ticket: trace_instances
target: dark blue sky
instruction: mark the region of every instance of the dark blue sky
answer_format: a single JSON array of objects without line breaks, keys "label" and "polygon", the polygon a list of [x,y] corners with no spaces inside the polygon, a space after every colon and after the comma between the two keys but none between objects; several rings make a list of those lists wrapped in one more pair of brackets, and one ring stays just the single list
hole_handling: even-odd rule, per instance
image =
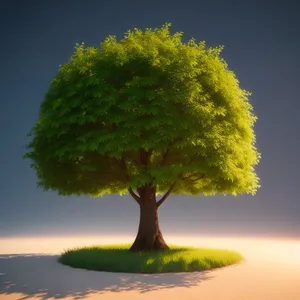
[{"label": "dark blue sky", "polygon": [[183,31],[185,40],[195,37],[198,41],[205,40],[209,46],[224,45],[223,56],[239,79],[241,87],[252,92],[251,101],[258,119],[255,127],[258,148],[263,157],[257,171],[261,179],[261,188],[255,196],[213,197],[171,196],[160,209],[160,222],[167,239],[167,233],[206,234],[227,234],[300,235],[300,206],[299,191],[300,143],[299,134],[300,124],[299,79],[300,61],[299,16],[300,8],[296,1],[182,1],[101,1],[85,0],[19,1],[9,0],[0,4],[1,61],[0,120],[1,145],[0,150],[0,235],[72,234],[136,234],[139,208],[131,197],[114,195],[96,199],[85,197],[59,197],[53,192],[44,192],[36,187],[37,176],[29,166],[30,162],[21,160],[25,150],[23,146],[28,142],[26,135],[37,120],[39,107],[45,92],[60,64],[65,63],[72,54],[76,43],[84,42],[88,45],[97,46],[108,34],[115,34],[120,39],[128,29],[162,26],[165,22],[172,22],[171,32]]}]

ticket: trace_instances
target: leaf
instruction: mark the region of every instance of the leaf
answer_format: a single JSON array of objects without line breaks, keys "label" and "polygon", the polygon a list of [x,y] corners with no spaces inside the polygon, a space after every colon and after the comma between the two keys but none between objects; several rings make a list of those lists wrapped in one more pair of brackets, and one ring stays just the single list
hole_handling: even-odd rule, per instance
[{"label": "leaf", "polygon": [[[98,48],[77,43],[73,54],[68,62],[61,66],[51,83],[40,106],[39,119],[28,134],[32,139],[26,148],[28,153],[23,156],[30,159],[39,179],[39,186],[49,190],[55,190],[61,195],[83,194],[95,197],[110,193],[127,193],[129,180],[133,188],[154,181],[158,191],[167,191],[171,182],[178,182],[173,192],[177,194],[205,195],[250,193],[254,194],[259,187],[259,179],[255,172],[255,168],[261,157],[255,146],[254,124],[256,120],[249,99],[250,93],[241,89],[234,73],[230,71],[224,59],[220,57],[222,47],[207,47],[204,41],[198,43],[193,39],[183,43],[182,32],[171,34],[168,23],[160,28],[128,31],[124,38],[119,40],[114,36],[107,37]],[[205,180],[181,180],[179,176],[202,173],[206,175]],[[142,149],[152,152],[145,166],[140,163],[140,154]],[[130,180],[126,179],[126,173],[116,161],[121,160],[124,156],[128,165]],[[87,170],[97,170],[97,176],[78,174],[78,165]]]}]

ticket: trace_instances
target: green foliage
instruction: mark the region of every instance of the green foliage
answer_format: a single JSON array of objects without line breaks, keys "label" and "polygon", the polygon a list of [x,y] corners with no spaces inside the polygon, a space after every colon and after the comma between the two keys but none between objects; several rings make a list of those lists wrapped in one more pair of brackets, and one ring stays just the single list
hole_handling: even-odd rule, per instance
[{"label": "green foliage", "polygon": [[182,33],[171,34],[169,30],[170,24],[165,24],[162,28],[128,31],[123,39],[118,41],[115,36],[110,36],[97,47],[87,47],[83,44],[76,44],[75,51],[67,63],[61,66],[50,86],[40,107],[39,120],[30,133],[33,137],[27,146],[28,152],[23,156],[32,160],[39,179],[38,185],[46,190],[56,190],[61,195],[84,194],[96,197],[109,193],[127,194],[129,187],[135,188],[150,182],[156,186],[156,193],[161,194],[169,189],[172,183],[176,182],[172,194],[204,195],[249,193],[254,194],[259,187],[258,178],[253,167],[259,163],[260,155],[255,147],[255,138],[253,127],[256,120],[248,99],[249,93],[239,88],[239,82],[220,55],[222,47],[208,48],[204,42],[196,43],[194,38],[186,43],[181,42]]},{"label": "green foliage", "polygon": [[60,256],[59,261],[63,264],[76,268],[80,268],[90,270],[129,273],[156,273],[179,272],[188,272],[208,270],[228,266],[239,262],[244,259],[238,252],[218,249],[205,249],[190,247],[183,247],[172,245],[170,250],[159,252],[132,252],[128,251],[130,245],[108,245],[106,246],[95,246],[72,249],[67,250]]}]

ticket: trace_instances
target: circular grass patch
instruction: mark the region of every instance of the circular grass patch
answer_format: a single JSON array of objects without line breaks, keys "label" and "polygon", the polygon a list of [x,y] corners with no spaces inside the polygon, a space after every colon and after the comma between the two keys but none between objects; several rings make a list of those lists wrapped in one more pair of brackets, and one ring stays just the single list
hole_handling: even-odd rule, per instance
[{"label": "circular grass patch", "polygon": [[157,273],[180,272],[188,272],[208,270],[228,266],[239,262],[244,259],[240,254],[234,251],[214,249],[208,249],[171,245],[169,250],[161,252],[129,252],[130,244],[95,246],[71,249],[62,253],[59,259],[60,263],[76,268],[80,268],[89,270],[113,272],[130,273]]}]

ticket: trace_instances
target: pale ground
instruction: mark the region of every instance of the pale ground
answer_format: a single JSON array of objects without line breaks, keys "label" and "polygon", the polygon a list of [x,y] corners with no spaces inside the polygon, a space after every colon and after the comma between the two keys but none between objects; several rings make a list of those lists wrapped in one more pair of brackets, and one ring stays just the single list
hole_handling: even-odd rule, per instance
[{"label": "pale ground", "polygon": [[59,298],[70,299],[96,299],[113,300],[118,299],[142,300],[149,299],[216,300],[300,300],[300,240],[282,240],[255,238],[210,238],[201,236],[195,237],[165,237],[168,243],[191,245],[209,248],[219,248],[237,250],[246,258],[241,264],[212,271],[189,273],[147,275],[112,273],[99,272],[76,269],[61,265],[56,261],[60,252],[69,247],[97,244],[131,242],[133,237],[111,238],[92,237],[14,238],[6,238],[0,239],[0,299],[55,299]]}]

